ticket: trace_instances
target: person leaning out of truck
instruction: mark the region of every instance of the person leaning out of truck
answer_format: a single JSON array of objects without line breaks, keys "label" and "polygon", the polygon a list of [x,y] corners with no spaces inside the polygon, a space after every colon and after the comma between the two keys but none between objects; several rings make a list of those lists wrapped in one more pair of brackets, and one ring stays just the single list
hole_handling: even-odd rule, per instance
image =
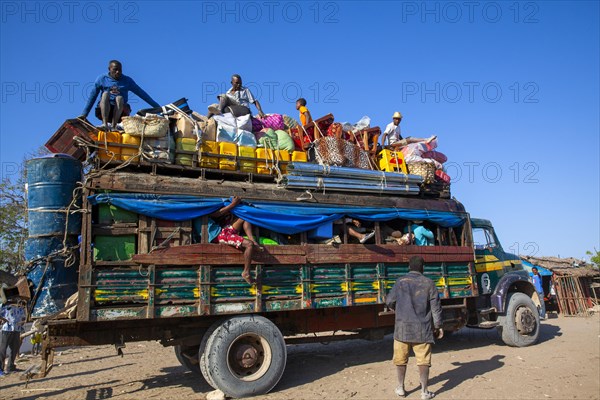
[{"label": "person leaning out of truck", "polygon": [[100,101],[96,107],[95,112],[96,117],[102,121],[104,130],[119,129],[118,124],[123,116],[129,116],[131,112],[131,108],[128,102],[128,93],[131,91],[153,107],[160,107],[160,105],[154,100],[131,78],[122,73],[122,65],[120,61],[116,60],[110,60],[108,67],[108,73],[99,76],[94,83],[94,87],[90,95],[82,113],[78,118],[86,119],[97,97],[101,93]]},{"label": "person leaning out of truck", "polygon": [[[414,244],[418,246],[434,246],[434,236],[433,232],[422,225],[424,221],[414,221],[411,225],[411,231],[413,235]],[[405,233],[408,233],[408,225],[405,230]]]}]

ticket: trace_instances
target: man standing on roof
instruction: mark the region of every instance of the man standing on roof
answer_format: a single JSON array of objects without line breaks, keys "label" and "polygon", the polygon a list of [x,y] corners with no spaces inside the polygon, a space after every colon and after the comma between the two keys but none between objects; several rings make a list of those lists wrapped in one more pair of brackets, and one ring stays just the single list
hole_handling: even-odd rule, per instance
[{"label": "man standing on roof", "polygon": [[538,294],[540,301],[540,308],[539,313],[541,319],[545,319],[545,314],[546,314],[544,298],[544,292],[542,284],[542,278],[539,272],[537,267],[532,267],[532,282]]},{"label": "man standing on roof", "polygon": [[[122,64],[117,60],[110,60],[108,67],[108,73],[99,76],[94,83],[94,88],[91,92],[85,107],[82,113],[78,118],[85,119],[88,115],[98,95],[102,92],[100,100],[96,107],[95,112],[96,117],[102,121],[104,130],[117,129],[117,125],[121,120],[122,116],[130,116],[131,108],[128,103],[128,94],[130,90],[153,107],[160,107],[160,105],[147,94],[142,88],[137,85],[133,79],[127,76],[122,74]],[[108,126],[110,122],[113,126]]]},{"label": "man standing on roof", "polygon": [[219,104],[214,104],[208,107],[209,114],[208,115],[209,119],[213,115],[218,115],[227,112],[231,112],[236,117],[251,114],[250,104],[254,104],[258,111],[260,118],[265,117],[258,99],[257,101],[247,87],[242,86],[242,79],[240,75],[234,74],[231,78],[231,83],[232,87],[224,94],[218,95]]},{"label": "man standing on roof", "polygon": [[434,336],[439,339],[443,338],[442,321],[442,310],[438,292],[433,281],[423,275],[424,261],[421,256],[414,256],[409,261],[409,273],[399,278],[386,297],[386,305],[395,311],[394,347],[393,356],[393,362],[396,366],[399,386],[395,390],[396,396],[405,397],[404,382],[410,350],[412,349],[416,357],[420,377],[421,389],[421,399],[426,400],[433,398],[435,393],[428,391],[429,370],[431,363],[431,345],[434,341]]},{"label": "man standing on roof", "polygon": [[403,147],[407,145],[412,143],[425,142],[429,143],[437,137],[432,135],[429,139],[408,137],[404,139],[401,134],[400,124],[402,120],[403,116],[400,112],[394,112],[391,123],[387,125],[384,131],[382,136],[381,143],[382,147],[386,147],[386,138],[388,141],[387,147],[393,150],[398,150]]}]

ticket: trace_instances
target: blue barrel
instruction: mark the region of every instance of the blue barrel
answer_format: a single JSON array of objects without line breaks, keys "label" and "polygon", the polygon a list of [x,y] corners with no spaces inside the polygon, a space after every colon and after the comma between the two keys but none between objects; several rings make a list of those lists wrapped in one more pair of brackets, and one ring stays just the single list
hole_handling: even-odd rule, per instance
[{"label": "blue barrel", "polygon": [[[29,261],[36,260],[27,277],[33,282],[34,293],[40,288],[31,314],[35,317],[42,317],[57,312],[64,307],[66,301],[77,289],[79,258],[79,253],[77,249],[69,261],[69,266],[64,265],[68,259],[64,256],[58,256],[58,250],[63,249],[63,236],[47,236],[43,237],[28,238],[25,244],[25,258]],[[67,247],[77,246],[78,241],[77,236],[68,236],[66,242]],[[47,255],[51,255],[50,264],[46,267]]]},{"label": "blue barrel", "polygon": [[32,280],[34,292],[42,281],[42,283],[32,311],[32,316],[37,318],[46,316],[57,312],[64,308],[67,299],[77,291],[78,262],[69,267],[65,267],[65,258],[52,259],[46,270],[46,260],[35,263],[35,267],[28,273],[28,279]]},{"label": "blue barrel", "polygon": [[78,181],[82,180],[82,166],[81,162],[68,155],[62,154],[56,154],[51,156],[28,160],[26,164],[27,175],[29,232],[29,236],[53,236],[64,234],[65,230],[70,234],[77,235],[81,229],[81,213],[70,213],[67,218],[67,209],[72,200],[73,192]]},{"label": "blue barrel", "polygon": [[[25,243],[24,253],[26,261],[29,261],[44,257],[57,251],[63,249],[63,235],[58,236],[54,236],[32,237],[28,238]],[[67,236],[66,243],[66,247],[72,247],[78,245],[78,240],[77,236]]]}]

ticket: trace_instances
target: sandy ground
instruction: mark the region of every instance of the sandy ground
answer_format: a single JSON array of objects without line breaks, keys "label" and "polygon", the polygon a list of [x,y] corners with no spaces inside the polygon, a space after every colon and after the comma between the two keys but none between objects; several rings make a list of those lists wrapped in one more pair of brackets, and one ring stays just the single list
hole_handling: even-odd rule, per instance
[{"label": "sandy ground", "polygon": [[[589,318],[553,317],[543,322],[540,344],[526,348],[512,348],[504,345],[494,330],[488,331],[465,329],[446,338],[435,346],[430,386],[440,399],[600,399],[600,320],[598,315]],[[113,346],[105,346],[65,349],[57,355],[55,367],[48,378],[31,381],[26,387],[18,373],[0,378],[0,399],[82,399],[89,400],[115,398],[120,399],[203,399],[211,389],[203,380],[179,364],[172,348],[164,348],[155,342],[129,343],[123,358],[117,356]],[[387,336],[384,340],[376,342],[358,340],[321,344],[288,346],[288,364],[282,379],[270,394],[255,399],[281,400],[296,399],[394,399],[395,372],[391,363],[392,349],[392,336]],[[413,358],[407,377],[408,398],[419,399],[418,377]],[[36,358],[24,357],[17,365],[23,369],[36,362]]]}]

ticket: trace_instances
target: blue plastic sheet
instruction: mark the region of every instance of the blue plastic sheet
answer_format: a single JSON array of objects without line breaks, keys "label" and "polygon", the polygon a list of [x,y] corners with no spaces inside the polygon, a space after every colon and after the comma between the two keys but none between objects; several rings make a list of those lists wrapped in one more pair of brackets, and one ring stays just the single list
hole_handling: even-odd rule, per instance
[{"label": "blue plastic sheet", "polygon": [[[295,234],[315,228],[346,216],[365,221],[387,221],[398,218],[409,220],[423,220],[430,221],[445,227],[452,227],[461,226],[465,221],[467,214],[435,211],[395,208],[361,207],[322,205],[317,205],[302,203],[295,204],[254,201],[244,202],[233,209],[232,214],[260,227],[284,234]],[[188,196],[133,194],[111,194],[94,195],[89,197],[89,201],[94,205],[102,203],[110,204],[140,214],[161,219],[179,221],[194,219],[211,213],[230,203],[230,199]]]},{"label": "blue plastic sheet", "polygon": [[533,264],[522,258],[521,259],[522,263],[525,270],[529,272],[530,277],[531,276],[533,275],[532,270],[533,267],[536,267],[538,269],[538,273],[542,276],[552,276],[553,272],[549,270],[538,265]]}]

